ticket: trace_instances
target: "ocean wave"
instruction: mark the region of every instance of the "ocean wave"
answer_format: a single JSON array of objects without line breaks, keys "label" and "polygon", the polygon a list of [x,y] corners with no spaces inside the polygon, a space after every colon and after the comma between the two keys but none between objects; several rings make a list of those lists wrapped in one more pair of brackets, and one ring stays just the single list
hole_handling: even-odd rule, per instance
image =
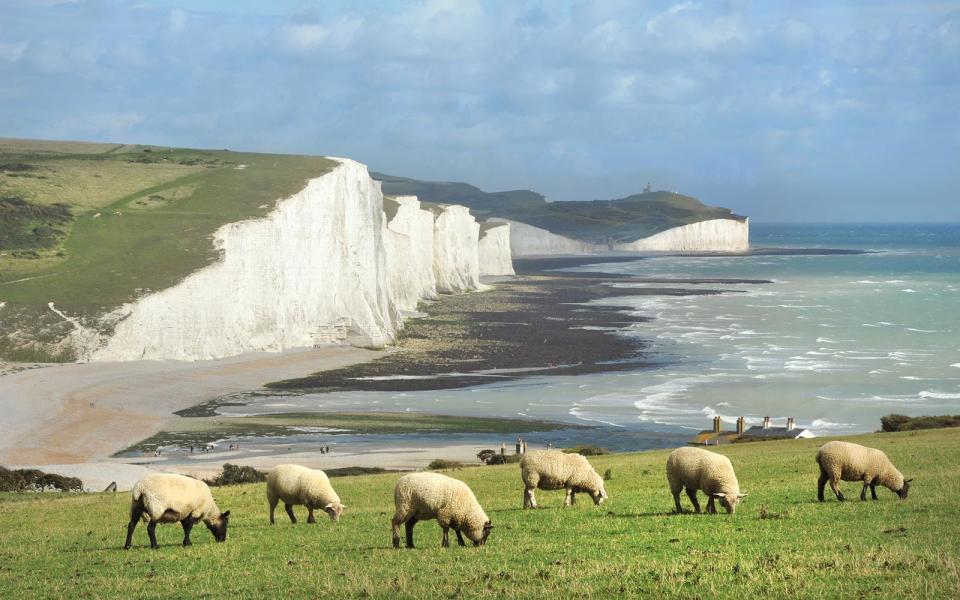
[{"label": "ocean wave", "polygon": [[812,421],[810,426],[814,429],[832,430],[843,429],[851,429],[857,427],[857,424],[832,422],[827,420],[818,418]]},{"label": "ocean wave", "polygon": [[929,330],[914,328],[909,328],[909,327],[905,329],[908,331],[927,333],[939,333],[939,331],[935,330]]},{"label": "ocean wave", "polygon": [[917,395],[921,398],[942,399],[948,400],[951,399],[960,399],[960,393],[949,393],[932,391],[924,390]]},{"label": "ocean wave", "polygon": [[902,289],[901,292],[908,293],[917,293],[917,291],[913,289],[909,288],[905,288],[907,289]]}]

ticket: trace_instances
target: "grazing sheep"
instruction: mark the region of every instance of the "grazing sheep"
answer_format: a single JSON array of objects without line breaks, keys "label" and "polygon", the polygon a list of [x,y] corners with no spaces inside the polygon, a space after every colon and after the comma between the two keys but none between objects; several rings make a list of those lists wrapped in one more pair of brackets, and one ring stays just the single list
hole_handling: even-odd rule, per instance
[{"label": "grazing sheep", "polygon": [[520,461],[521,475],[525,487],[523,501],[523,508],[538,508],[533,489],[550,490],[566,489],[565,507],[575,504],[575,494],[581,492],[589,494],[596,505],[600,505],[608,497],[605,491],[603,480],[590,464],[585,457],[579,454],[567,454],[557,450],[528,451]]},{"label": "grazing sheep", "polygon": [[162,473],[154,473],[146,476],[136,483],[132,490],[130,516],[124,549],[130,549],[133,534],[138,522],[141,518],[148,523],[147,528],[152,548],[158,548],[155,532],[157,523],[168,523],[181,522],[184,533],[183,546],[191,546],[190,535],[191,529],[197,521],[202,520],[218,542],[226,541],[228,520],[230,511],[221,512],[213,498],[209,487],[202,481],[181,475]]},{"label": "grazing sheep", "polygon": [[906,499],[912,479],[905,479],[901,473],[890,461],[886,454],[880,450],[842,441],[831,441],[818,448],[816,459],[820,469],[818,485],[818,500],[823,502],[825,484],[829,481],[832,490],[839,501],[845,501],[844,496],[838,486],[838,481],[863,481],[863,486],[860,496],[861,501],[865,501],[867,488],[870,488],[872,499],[878,500],[875,489],[877,484],[883,485],[898,495],[902,499]]},{"label": "grazing sheep", "polygon": [[318,508],[326,512],[334,522],[338,521],[345,507],[331,485],[329,479],[323,471],[310,469],[296,464],[281,464],[272,469],[266,477],[266,494],[269,506],[271,524],[275,523],[274,515],[276,506],[281,499],[284,503],[285,509],[292,523],[297,523],[293,510],[293,505],[305,505],[308,510],[307,523],[315,523],[314,510]]},{"label": "grazing sheep", "polygon": [[400,548],[400,525],[405,524],[407,548],[414,548],[413,528],[418,521],[436,519],[443,531],[441,547],[449,547],[448,531],[451,527],[455,531],[459,545],[464,546],[463,532],[477,547],[485,544],[493,526],[469,487],[463,482],[438,473],[426,472],[406,475],[398,480],[394,491],[396,512],[392,520],[393,547]]},{"label": "grazing sheep", "polygon": [[708,496],[707,513],[717,513],[714,502],[718,499],[728,513],[735,513],[737,502],[748,494],[740,493],[738,481],[731,463],[727,457],[704,449],[689,447],[683,447],[673,451],[668,458],[666,466],[667,477],[670,489],[675,501],[676,512],[681,514],[680,493],[684,488],[694,507],[696,513],[700,513],[701,509],[696,496],[699,489]]}]

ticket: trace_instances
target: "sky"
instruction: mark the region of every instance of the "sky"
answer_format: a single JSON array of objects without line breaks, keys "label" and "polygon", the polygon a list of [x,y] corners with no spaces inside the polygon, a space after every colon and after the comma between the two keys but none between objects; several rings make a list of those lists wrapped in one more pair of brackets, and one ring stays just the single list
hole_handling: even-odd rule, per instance
[{"label": "sky", "polygon": [[534,189],[554,201],[623,197],[650,186],[685,193],[763,221],[960,221],[960,1],[598,1],[494,0],[334,1],[0,0],[0,137],[102,141],[351,157],[381,172],[429,180],[465,181],[487,190]]}]

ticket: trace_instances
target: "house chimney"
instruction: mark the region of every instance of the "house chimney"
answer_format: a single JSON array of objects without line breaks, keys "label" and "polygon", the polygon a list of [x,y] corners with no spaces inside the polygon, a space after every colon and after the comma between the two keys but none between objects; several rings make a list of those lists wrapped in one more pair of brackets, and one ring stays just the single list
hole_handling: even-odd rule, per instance
[{"label": "house chimney", "polygon": [[713,432],[718,433],[722,432],[722,422],[720,416],[715,416],[713,419]]},{"label": "house chimney", "polygon": [[795,420],[792,416],[787,419],[787,429],[788,431],[796,429],[795,428]]},{"label": "house chimney", "polygon": [[765,416],[763,422],[763,429],[769,429],[771,425],[771,420],[769,416]]},{"label": "house chimney", "polygon": [[736,424],[736,429],[737,433],[742,435],[745,431],[745,418],[742,416],[738,418]]}]

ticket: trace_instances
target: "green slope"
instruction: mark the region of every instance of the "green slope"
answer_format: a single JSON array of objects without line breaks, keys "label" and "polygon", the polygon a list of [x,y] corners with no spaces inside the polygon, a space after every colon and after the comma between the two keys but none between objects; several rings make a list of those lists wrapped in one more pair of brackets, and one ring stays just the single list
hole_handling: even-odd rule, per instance
[{"label": "green slope", "polygon": [[542,195],[526,190],[488,193],[468,184],[453,182],[428,182],[377,173],[372,173],[373,178],[383,182],[384,193],[395,195],[416,195],[424,201],[464,204],[479,218],[499,217],[518,221],[546,229],[558,234],[592,243],[604,244],[630,242],[674,227],[711,219],[744,219],[725,208],[708,206],[691,197],[664,191],[636,194],[622,199],[548,203]]},{"label": "green slope", "polygon": [[334,478],[333,485],[348,508],[338,524],[321,517],[316,525],[306,525],[302,506],[295,509],[301,521],[292,526],[280,509],[276,526],[269,525],[264,483],[213,489],[220,508],[232,510],[228,541],[217,545],[203,526],[194,527],[192,548],[179,547],[182,536],[179,525],[161,525],[156,529],[161,548],[150,551],[144,526],[138,526],[131,551],[122,551],[129,506],[129,494],[0,494],[0,529],[3,533],[0,596],[15,598],[585,598],[957,598],[960,594],[960,523],[952,514],[959,493],[960,429],[859,436],[851,440],[883,449],[908,476],[916,478],[906,501],[881,488],[879,501],[859,502],[857,482],[842,485],[851,501],[817,503],[815,451],[823,439],[732,445],[718,450],[732,459],[743,489],[749,493],[735,515],[675,515],[664,472],[667,450],[589,458],[600,473],[610,469],[609,502],[598,508],[583,496],[573,508],[562,509],[563,492],[536,492],[541,510],[521,510],[522,488],[517,464],[446,472],[469,483],[495,526],[484,548],[440,548],[440,531],[434,520],[415,526],[416,550],[393,550],[390,540],[395,474]]},{"label": "green slope", "polygon": [[278,200],[302,189],[306,180],[329,171],[336,163],[320,157],[102,144],[0,139],[0,211],[5,223],[0,229],[0,302],[7,303],[0,312],[0,357],[25,359],[16,354],[12,334],[25,329],[48,341],[57,339],[63,326],[46,308],[48,301],[70,314],[91,319],[150,290],[163,290],[218,258],[211,236],[223,224],[266,215]]}]

